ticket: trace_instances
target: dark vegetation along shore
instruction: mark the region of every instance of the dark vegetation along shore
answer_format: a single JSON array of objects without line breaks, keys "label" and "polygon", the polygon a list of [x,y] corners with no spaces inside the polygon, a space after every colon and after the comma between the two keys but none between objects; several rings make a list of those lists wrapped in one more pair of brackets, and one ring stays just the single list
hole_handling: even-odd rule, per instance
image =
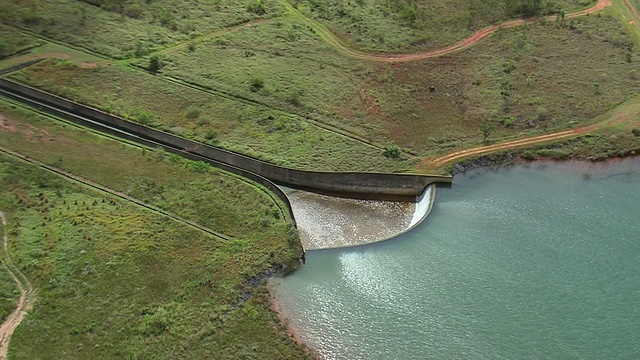
[{"label": "dark vegetation along shore", "polygon": [[[593,160],[637,154],[640,149],[640,37],[638,0],[599,1],[594,13],[574,18],[569,13],[593,7],[595,0],[532,1],[472,0],[412,1],[236,0],[196,1],[152,0],[0,0],[0,71],[24,63],[31,65],[3,76],[173,134],[288,167],[315,170],[398,172],[458,172],[475,166],[521,158],[584,158]],[[207,165],[113,139],[41,114],[5,98],[0,101],[0,209],[6,214],[9,245],[3,261],[11,260],[37,290],[33,308],[11,337],[8,358],[304,358],[311,354],[291,339],[271,307],[264,278],[292,271],[299,265],[301,247],[297,232],[259,186]],[[0,273],[0,318],[5,318],[16,306],[20,294],[4,267]],[[551,16],[500,30],[476,43],[472,33],[513,18]],[[391,61],[383,56],[433,51],[467,39],[465,47],[410,61]],[[45,169],[43,165],[69,174],[61,177]]]}]

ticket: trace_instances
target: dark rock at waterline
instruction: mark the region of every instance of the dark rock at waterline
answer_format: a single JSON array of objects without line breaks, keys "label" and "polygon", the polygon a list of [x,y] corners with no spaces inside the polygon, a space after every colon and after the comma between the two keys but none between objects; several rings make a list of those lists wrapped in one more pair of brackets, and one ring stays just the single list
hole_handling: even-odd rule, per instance
[{"label": "dark rock at waterline", "polygon": [[455,164],[452,169],[451,173],[455,176],[477,168],[498,165],[502,165],[511,163],[518,159],[518,155],[514,153],[510,152],[489,155],[463,161]]}]

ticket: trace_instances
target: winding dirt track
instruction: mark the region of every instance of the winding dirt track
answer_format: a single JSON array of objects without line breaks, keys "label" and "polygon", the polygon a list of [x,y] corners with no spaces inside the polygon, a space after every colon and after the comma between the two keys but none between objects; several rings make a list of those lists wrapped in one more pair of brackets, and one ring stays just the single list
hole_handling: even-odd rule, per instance
[{"label": "winding dirt track", "polygon": [[[291,6],[286,0],[282,3],[292,12],[304,20],[317,31],[322,38],[333,46],[342,53],[352,57],[364,60],[383,62],[408,62],[438,57],[452,53],[468,47],[475,44],[500,29],[504,29],[536,22],[542,18],[519,19],[508,21],[503,23],[486,27],[474,33],[469,37],[457,43],[450,46],[434,50],[407,54],[371,54],[358,51],[348,47],[324,26],[310,19]],[[599,11],[611,5],[611,0],[599,0],[595,5],[587,9],[566,15],[565,18],[572,18],[585,15]],[[551,20],[555,20],[555,16],[550,16],[545,18]]]},{"label": "winding dirt track", "polygon": [[0,359],[6,359],[10,337],[15,329],[20,323],[32,307],[35,300],[35,290],[29,281],[25,276],[12,262],[8,249],[8,240],[5,214],[0,210],[0,218],[3,228],[3,251],[2,262],[3,266],[11,275],[18,286],[21,294],[16,308],[5,320],[0,327]]},{"label": "winding dirt track", "polygon": [[493,145],[489,145],[475,148],[458,151],[438,158],[427,162],[433,166],[440,167],[450,162],[471,156],[475,156],[497,151],[547,142],[554,141],[579,135],[585,132],[586,128],[578,128],[580,129],[569,130],[561,132],[544,135],[518,140]]}]

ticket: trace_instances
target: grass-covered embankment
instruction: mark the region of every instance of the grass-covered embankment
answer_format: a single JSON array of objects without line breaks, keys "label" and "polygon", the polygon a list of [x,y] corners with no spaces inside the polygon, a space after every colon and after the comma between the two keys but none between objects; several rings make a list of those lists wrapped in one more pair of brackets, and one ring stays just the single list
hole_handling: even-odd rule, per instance
[{"label": "grass-covered embankment", "polygon": [[125,117],[146,125],[156,127],[187,138],[218,146],[280,165],[303,169],[332,171],[341,170],[361,171],[375,170],[392,172],[407,169],[408,162],[385,157],[382,150],[346,136],[322,128],[298,116],[231,97],[213,94],[182,85],[129,68],[120,66],[85,68],[76,66],[71,62],[56,60],[48,60],[11,74],[7,77],[42,89]]},{"label": "grass-covered embankment", "polygon": [[403,147],[413,148],[424,153],[440,153],[483,144],[483,123],[493,124],[490,139],[496,141],[517,137],[526,137],[576,127],[590,123],[598,116],[612,109],[640,91],[639,74],[640,52],[619,20],[605,15],[591,15],[574,20],[564,27],[558,27],[552,22],[542,22],[510,29],[501,30],[479,44],[460,52],[439,58],[394,65],[380,75],[372,76],[368,83],[374,106],[370,107],[373,118],[396,125],[390,135]]},{"label": "grass-covered embankment", "polygon": [[255,1],[259,6],[251,6],[252,2],[240,2],[231,0],[199,1],[192,0],[186,1],[163,0],[145,1],[126,0],[122,1],[85,0],[0,0],[0,22],[32,31],[36,34],[71,44],[113,58],[123,58],[140,57],[152,51],[223,28],[259,19],[273,17],[283,12],[284,8],[275,0],[265,0]]},{"label": "grass-covered embankment", "polygon": [[570,12],[595,4],[592,0],[527,1],[515,0],[443,0],[439,1],[411,0],[382,1],[378,0],[337,1],[319,0],[280,0],[287,1],[302,15],[315,20],[327,27],[349,46],[369,52],[412,52],[443,47],[459,41],[481,28],[514,18],[556,13],[561,9]]},{"label": "grass-covered embankment", "polygon": [[[299,240],[286,223],[269,213],[274,208],[263,202],[264,194],[234,177],[208,169],[205,174],[187,169],[184,164],[167,160],[160,161],[157,154],[94,135],[87,131],[53,123],[4,103],[1,113],[4,117],[1,144],[73,172],[92,172],[91,180],[114,187],[135,180],[120,173],[136,169],[142,182],[149,176],[157,177],[155,187],[132,185],[141,197],[185,196],[198,197],[200,204],[184,206],[185,212],[196,212],[202,218],[213,218],[207,225],[217,227],[215,217],[223,217],[222,223],[235,229],[236,239],[224,241],[107,194],[87,189],[41,169],[0,154],[0,208],[7,213],[11,256],[37,289],[37,299],[33,310],[11,338],[10,358],[184,358],[301,358],[307,355],[293,343],[271,309],[261,275],[285,267],[296,266],[299,255]],[[224,218],[227,214],[246,212],[243,218]],[[207,192],[215,191],[218,202],[211,204]],[[209,188],[198,187],[201,182],[209,183]],[[250,211],[250,206],[258,206],[258,213]],[[176,177],[180,184],[169,182]],[[97,160],[104,155],[105,164]],[[59,153],[48,154],[58,147]],[[88,161],[80,160],[83,152]]]},{"label": "grass-covered embankment", "polygon": [[164,73],[208,87],[232,91],[239,95],[256,98],[272,107],[291,110],[294,99],[299,111],[325,117],[338,126],[379,144],[395,143],[420,155],[458,149],[483,143],[482,123],[495,125],[490,137],[495,140],[527,136],[584,125],[627,99],[640,90],[639,72],[640,53],[620,20],[606,15],[596,14],[566,21],[563,27],[547,21],[501,30],[477,44],[462,51],[437,58],[393,64],[370,62],[349,58],[331,49],[311,30],[292,21],[278,21],[204,42],[193,48],[167,54]]},{"label": "grass-covered embankment", "polygon": [[7,26],[0,24],[0,59],[13,55],[20,52],[25,51],[42,44],[44,42],[23,34]]},{"label": "grass-covered embankment", "polygon": [[[533,145],[523,146],[519,145],[509,146],[509,143],[492,145],[484,148],[498,148],[490,152],[482,147],[459,152],[443,157],[445,160],[436,159],[435,163],[448,164],[447,171],[456,173],[480,166],[485,166],[493,164],[507,163],[519,158],[529,160],[547,159],[558,160],[567,160],[572,159],[594,161],[599,161],[636,155],[640,154],[640,95],[632,98],[610,111],[598,117],[593,125],[568,132],[557,133],[562,139],[540,141],[541,145]],[[428,166],[431,162],[424,162],[420,166]]]},{"label": "grass-covered embankment", "polygon": [[113,140],[84,129],[63,123],[0,100],[1,127],[0,136],[0,146],[13,150],[49,165],[56,167],[121,192],[172,213],[229,236],[244,236],[250,234],[258,228],[276,223],[283,223],[283,216],[274,202],[274,198],[257,189],[255,184],[246,182],[235,176],[216,169],[204,163],[188,161],[176,155],[135,146]]}]

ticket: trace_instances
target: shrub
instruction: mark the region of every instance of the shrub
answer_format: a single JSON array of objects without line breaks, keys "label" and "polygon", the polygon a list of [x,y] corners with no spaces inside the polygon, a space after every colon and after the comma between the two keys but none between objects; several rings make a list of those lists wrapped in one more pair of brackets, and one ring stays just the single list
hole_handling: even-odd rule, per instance
[{"label": "shrub", "polygon": [[510,127],[514,126],[517,121],[517,118],[513,116],[510,117],[505,119],[503,119],[503,123],[505,127]]},{"label": "shrub", "polygon": [[149,112],[145,110],[142,110],[135,115],[134,119],[139,123],[143,125],[151,125],[154,121],[154,115]]},{"label": "shrub", "polygon": [[217,138],[218,137],[218,133],[216,130],[210,129],[208,130],[207,130],[204,136],[206,140],[213,140]]},{"label": "shrub", "polygon": [[263,0],[257,0],[250,2],[247,6],[247,10],[254,13],[258,15],[263,15],[267,13],[266,8]]},{"label": "shrub", "polygon": [[137,3],[133,3],[125,6],[124,10],[124,14],[129,17],[132,18],[137,19],[141,19],[143,16],[143,9],[141,5]]},{"label": "shrub", "polygon": [[262,79],[258,78],[252,78],[250,81],[250,90],[253,92],[257,92],[263,88],[264,86],[264,82]]},{"label": "shrub", "polygon": [[299,106],[301,105],[301,101],[300,98],[301,94],[299,90],[295,90],[288,96],[286,100],[291,104],[295,106]]},{"label": "shrub", "polygon": [[189,106],[186,113],[186,117],[190,119],[195,119],[199,117],[201,112],[200,108],[196,106]]},{"label": "shrub", "polygon": [[212,122],[208,119],[200,119],[197,121],[197,125],[201,126],[205,126],[210,124]]},{"label": "shrub", "polygon": [[394,144],[386,145],[383,151],[383,155],[388,158],[397,159],[399,159],[401,155],[401,150],[398,146]]},{"label": "shrub", "polygon": [[185,164],[187,168],[191,171],[198,173],[206,173],[211,169],[211,165],[202,161],[187,161]]},{"label": "shrub", "polygon": [[152,73],[155,74],[163,67],[163,64],[159,56],[155,55],[153,55],[150,59],[149,64],[147,69]]}]

